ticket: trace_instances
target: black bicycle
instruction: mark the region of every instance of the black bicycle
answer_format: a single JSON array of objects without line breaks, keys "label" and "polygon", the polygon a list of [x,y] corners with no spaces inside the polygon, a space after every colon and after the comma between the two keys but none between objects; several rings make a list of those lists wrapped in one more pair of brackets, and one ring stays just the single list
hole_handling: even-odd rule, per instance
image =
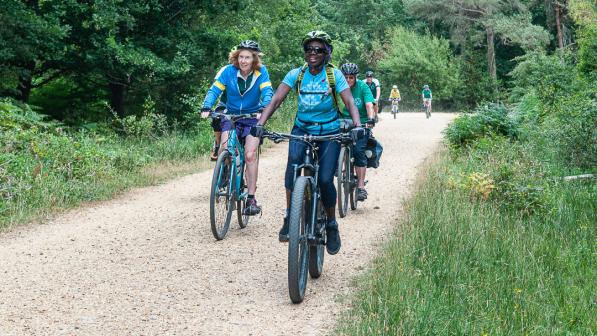
[{"label": "black bicycle", "polygon": [[322,141],[337,141],[343,143],[354,143],[352,134],[345,133],[321,136],[305,135],[301,136],[265,131],[263,136],[277,143],[287,140],[293,140],[305,143],[305,157],[302,164],[294,165],[294,188],[292,192],[289,219],[288,276],[289,295],[293,303],[299,303],[303,301],[307,282],[307,272],[313,278],[319,278],[322,273],[325,253],[327,216],[320,197],[319,179],[319,167],[317,153],[318,143]]}]

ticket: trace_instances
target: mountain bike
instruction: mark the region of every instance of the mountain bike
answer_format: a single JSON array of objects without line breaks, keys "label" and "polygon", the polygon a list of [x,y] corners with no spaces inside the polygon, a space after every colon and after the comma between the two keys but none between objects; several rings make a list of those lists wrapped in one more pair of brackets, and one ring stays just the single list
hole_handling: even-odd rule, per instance
[{"label": "mountain bike", "polygon": [[255,117],[255,114],[228,115],[224,113],[212,112],[209,117],[229,120],[232,124],[227,143],[220,146],[227,146],[218,156],[213,173],[210,195],[210,222],[212,232],[216,240],[222,240],[228,231],[233,211],[236,209],[238,221],[240,228],[245,228],[248,224],[250,216],[242,214],[246,206],[248,192],[246,191],[245,178],[245,164],[244,145],[237,135],[236,122],[241,119]]},{"label": "mountain bike", "polygon": [[350,143],[354,142],[350,134],[343,133],[339,134],[319,136],[306,135],[300,136],[289,134],[283,134],[265,130],[263,136],[277,143],[287,140],[302,141],[305,145],[305,157],[302,164],[294,165],[294,188],[292,192],[289,219],[288,276],[289,295],[293,303],[299,303],[303,301],[306,289],[308,272],[312,278],[318,278],[322,275],[325,253],[327,216],[321,200],[319,184],[319,167],[317,154],[318,142],[323,141],[337,141],[343,143]]},{"label": "mountain bike", "polygon": [[[356,188],[357,184],[357,177],[355,171],[353,153],[353,146],[349,143],[343,143],[339,154],[336,174],[337,184],[337,205],[340,218],[344,218],[348,212],[348,207],[349,201],[351,210],[356,210],[357,206]],[[347,127],[347,125],[343,125],[340,130],[343,132],[348,132],[351,127]]]},{"label": "mountain bike", "polygon": [[393,115],[394,119],[396,119],[396,115],[398,112],[398,106],[399,100],[395,98],[393,99],[391,99],[392,106],[391,107],[391,112]]}]

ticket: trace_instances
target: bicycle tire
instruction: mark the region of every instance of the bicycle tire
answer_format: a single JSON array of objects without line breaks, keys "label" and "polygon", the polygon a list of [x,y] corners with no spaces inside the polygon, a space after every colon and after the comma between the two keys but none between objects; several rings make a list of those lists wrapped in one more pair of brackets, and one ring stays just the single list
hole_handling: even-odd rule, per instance
[{"label": "bicycle tire", "polygon": [[309,257],[309,248],[306,235],[309,224],[312,198],[311,183],[309,179],[305,176],[301,176],[296,179],[293,191],[291,197],[291,203],[289,219],[289,234],[288,257],[288,285],[290,298],[293,303],[299,303],[303,301],[306,289]]},{"label": "bicycle tire", "polygon": [[[244,215],[244,211],[246,207],[247,198],[246,196],[242,199],[237,199],[237,217],[239,226],[241,229],[246,228],[249,222],[250,216],[246,215]],[[246,170],[243,175],[243,181],[241,181],[241,185],[239,189],[239,193],[238,197],[244,193],[245,189],[244,182],[246,178]]]},{"label": "bicycle tire", "polygon": [[233,191],[233,181],[230,177],[232,170],[232,160],[230,160],[230,154],[227,150],[223,150],[219,155],[214,168],[214,172],[212,178],[212,184],[210,194],[210,221],[212,233],[216,240],[222,240],[225,236],[229,228],[232,212],[232,207],[234,196]]},{"label": "bicycle tire", "polygon": [[356,195],[357,183],[357,179],[355,170],[354,165],[351,165],[350,174],[350,198],[350,204],[351,210],[356,210],[358,206],[358,200]]},{"label": "bicycle tire", "polygon": [[348,201],[350,191],[349,184],[349,175],[348,177],[350,166],[350,152],[344,145],[340,151],[338,159],[337,168],[337,205],[340,218],[344,218],[348,212]]},{"label": "bicycle tire", "polygon": [[325,228],[327,221],[327,215],[321,201],[319,199],[317,213],[317,218],[318,224],[316,227],[315,231],[318,236],[322,241],[316,245],[311,245],[309,248],[309,273],[312,278],[316,279],[320,277],[323,271],[323,268],[325,252],[324,242],[326,241],[326,232]]}]

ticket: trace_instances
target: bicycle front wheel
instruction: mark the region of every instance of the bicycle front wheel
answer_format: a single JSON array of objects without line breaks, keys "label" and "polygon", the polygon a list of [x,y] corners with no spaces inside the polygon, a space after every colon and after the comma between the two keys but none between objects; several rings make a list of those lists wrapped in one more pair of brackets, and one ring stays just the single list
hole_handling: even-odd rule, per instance
[{"label": "bicycle front wheel", "polygon": [[309,246],[309,273],[312,278],[316,279],[320,277],[322,273],[323,269],[324,260],[325,252],[324,243],[326,239],[326,232],[325,227],[327,223],[327,215],[323,206],[323,205],[320,199],[318,203],[317,216],[317,223],[315,231],[316,236],[318,240],[317,244]]},{"label": "bicycle front wheel", "polygon": [[337,170],[337,203],[340,219],[346,216],[348,212],[348,201],[350,190],[350,151],[347,147],[343,146],[341,149],[338,159]]},{"label": "bicycle front wheel", "polygon": [[228,230],[232,214],[233,194],[232,163],[231,157],[229,152],[225,150],[218,157],[213,173],[210,197],[210,220],[212,232],[216,240],[222,240],[225,236]]},{"label": "bicycle front wheel", "polygon": [[306,176],[297,177],[291,197],[291,203],[289,219],[289,235],[288,258],[288,282],[290,299],[294,303],[299,303],[303,301],[306,289],[309,257],[309,247],[307,239],[311,211],[312,197],[311,182]]}]

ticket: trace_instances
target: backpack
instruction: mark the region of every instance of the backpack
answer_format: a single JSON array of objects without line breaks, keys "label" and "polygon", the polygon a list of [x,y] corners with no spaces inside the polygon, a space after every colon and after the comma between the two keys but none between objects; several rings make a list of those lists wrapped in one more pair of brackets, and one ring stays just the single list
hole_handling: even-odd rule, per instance
[{"label": "backpack", "polygon": [[[335,108],[340,113],[337,96],[336,87],[335,89],[336,81],[334,71],[335,66],[331,63],[327,63],[325,67],[326,74],[328,82],[332,91],[332,96]],[[298,76],[296,84],[297,91],[297,95],[300,95],[300,90],[301,86],[305,73],[308,68],[308,64],[306,62],[302,67]]]}]

